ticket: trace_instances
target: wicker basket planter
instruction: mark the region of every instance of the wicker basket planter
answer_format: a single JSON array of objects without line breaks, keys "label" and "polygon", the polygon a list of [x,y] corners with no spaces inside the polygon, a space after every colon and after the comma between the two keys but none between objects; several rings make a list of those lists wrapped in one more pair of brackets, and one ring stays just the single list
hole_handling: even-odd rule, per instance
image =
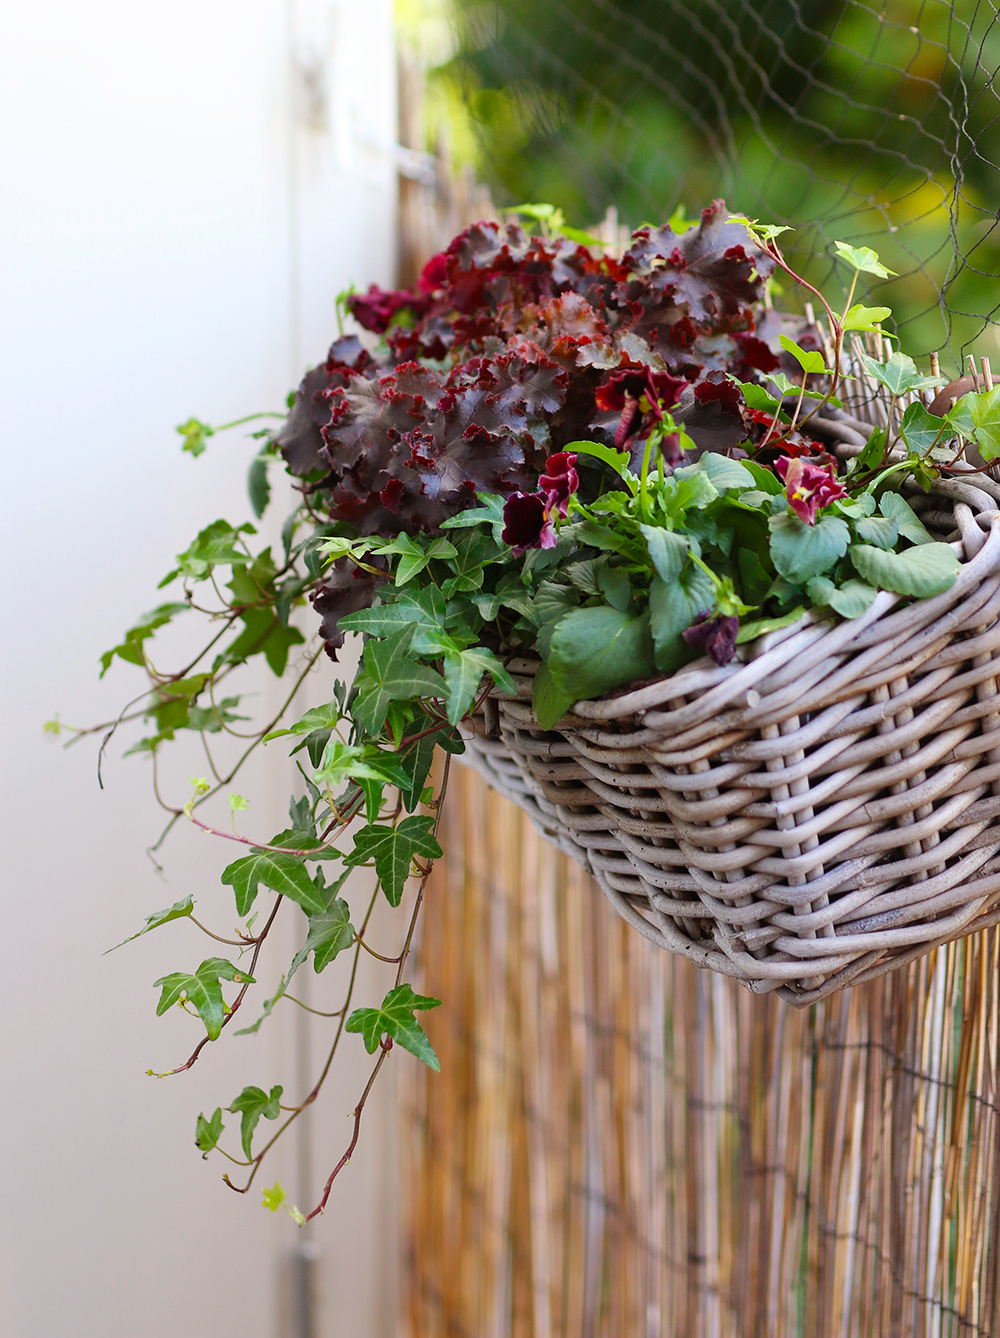
[{"label": "wicker basket planter", "polygon": [[928,528],[953,541],[965,564],[955,586],[937,598],[908,602],[883,591],[863,618],[840,623],[815,612],[743,649],[740,658],[722,669],[703,659],[672,676],[576,706],[555,731],[542,731],[530,707],[533,661],[512,662],[519,695],[491,700],[467,756],[494,786],[518,802],[542,831],[592,873],[619,913],[655,944],[737,979],[755,992],[773,991],[802,1005],[898,966],[940,943],[1000,919],[1000,485],[978,474],[973,482],[943,481],[931,496],[911,498]]}]

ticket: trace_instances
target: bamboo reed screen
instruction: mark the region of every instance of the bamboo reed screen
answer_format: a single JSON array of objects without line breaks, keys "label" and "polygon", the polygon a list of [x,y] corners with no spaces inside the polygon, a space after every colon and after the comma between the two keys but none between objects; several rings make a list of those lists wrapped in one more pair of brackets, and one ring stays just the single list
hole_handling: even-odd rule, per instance
[{"label": "bamboo reed screen", "polygon": [[423,986],[446,1002],[425,1020],[443,1067],[439,1076],[411,1063],[404,1109],[404,1190],[408,1203],[405,1305],[411,1338],[755,1338],[1000,1334],[1000,1145],[997,929],[951,945],[885,978],[798,1012],[654,948],[619,919],[584,873],[546,844],[517,810],[465,768],[455,767],[446,815],[446,851],[429,887],[420,948]]}]

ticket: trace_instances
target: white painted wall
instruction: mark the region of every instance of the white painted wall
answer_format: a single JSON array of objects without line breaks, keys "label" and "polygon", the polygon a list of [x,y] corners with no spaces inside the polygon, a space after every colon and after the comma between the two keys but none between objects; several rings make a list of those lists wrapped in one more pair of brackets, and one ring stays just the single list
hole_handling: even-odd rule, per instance
[{"label": "white painted wall", "polygon": [[[0,672],[3,951],[0,975],[0,1338],[262,1338],[295,1333],[283,1309],[283,1268],[299,1240],[290,1221],[224,1189],[217,1161],[203,1163],[192,1146],[195,1114],[231,1100],[244,1083],[294,1082],[295,1024],[281,1017],[258,1038],[211,1046],[190,1074],[160,1083],[143,1075],[183,1058],[197,1028],[181,1015],[155,1020],[152,979],[210,955],[199,935],[182,921],[106,958],[100,954],[157,908],[192,890],[217,924],[230,925],[217,874],[232,855],[185,830],[167,849],[160,879],[142,851],[159,829],[144,761],[111,750],[103,794],[95,783],[95,747],[84,742],[65,753],[41,728],[55,710],[76,724],[112,716],[137,680],[124,665],[97,683],[97,657],[148,606],[172,555],[216,515],[249,518],[243,483],[250,446],[237,434],[217,438],[199,462],[181,454],[173,426],[193,414],[212,422],[275,407],[334,335],[333,295],[348,282],[390,281],[393,269],[395,89],[390,0],[176,0],[168,7],[135,0],[37,0],[6,6],[0,19],[0,131],[2,452],[3,633]],[[377,1338],[392,1331],[392,1181],[377,1141],[391,1126],[391,1102],[382,1101],[342,1191],[316,1233],[322,1305],[316,1332],[326,1338]],[[316,1177],[344,1142],[363,1058],[355,1053],[355,1078],[330,1094],[315,1129]],[[260,771],[239,786],[252,801],[247,830],[270,826],[284,782]],[[314,65],[327,97],[306,99],[296,62]],[[294,1146],[272,1168],[297,1198]],[[194,754],[175,763],[168,784],[205,769]],[[313,984],[317,1004],[335,992],[325,976]]]}]

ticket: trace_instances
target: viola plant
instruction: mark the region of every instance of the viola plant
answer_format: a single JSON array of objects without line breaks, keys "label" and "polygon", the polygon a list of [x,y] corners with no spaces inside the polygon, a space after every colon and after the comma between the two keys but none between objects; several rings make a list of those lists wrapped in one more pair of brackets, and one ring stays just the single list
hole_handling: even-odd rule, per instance
[{"label": "viola plant", "polygon": [[[261,428],[248,486],[258,520],[270,503],[268,472],[283,461],[298,493],[276,544],[263,545],[252,522],[214,521],[181,553],[162,584],[177,592],[138,621],[102,659],[102,674],[118,659],[144,672],[145,688],[104,731],[101,753],[125,724],[146,726],[129,751],[147,757],[167,822],[153,853],[185,821],[239,848],[220,878],[235,900],[235,932],[216,908],[208,925],[190,894],[149,916],[133,938],[181,920],[213,939],[202,962],[177,939],[183,966],[156,979],[158,1015],[180,1006],[200,1034],[171,1075],[189,1070],[226,1030],[255,1035],[279,1006],[306,1006],[294,993],[298,971],[321,974],[342,958],[340,1006],[318,1013],[332,1027],[327,1058],[309,1091],[250,1085],[195,1123],[198,1151],[230,1162],[224,1182],[244,1194],[255,1182],[276,1140],[321,1095],[345,1036],[356,1034],[374,1058],[343,1155],[302,1212],[277,1184],[264,1190],[265,1207],[285,1207],[299,1223],[321,1212],[356,1146],[371,1085],[395,1049],[439,1067],[421,1017],[440,1003],[407,979],[414,934],[434,860],[450,764],[493,693],[515,694],[514,661],[534,663],[533,706],[541,728],[553,730],[580,700],[688,669],[725,676],[762,636],[804,617],[859,618],[882,591],[917,599],[945,592],[960,571],[954,547],[923,524],[914,485],[927,490],[974,443],[987,461],[1000,454],[1000,390],[966,394],[942,417],[914,397],[940,385],[898,350],[883,360],[865,354],[865,372],[884,396],[884,426],[836,458],[826,450],[846,376],[845,337],[877,329],[892,313],[853,302],[860,275],[886,275],[874,251],[837,244],[849,280],[836,309],[792,271],[777,242],[781,231],[729,214],[717,200],[694,227],[639,228],[622,257],[580,234],[533,237],[516,225],[474,224],[427,265],[415,290],[345,295],[337,304],[362,330],[340,334],[324,363],[307,374],[278,430]],[[281,832],[242,834],[247,802],[230,787],[253,752],[287,743],[301,779]],[[166,745],[189,733],[200,736],[209,773],[180,796],[164,795],[158,762]],[[270,720],[250,720],[239,673],[259,655],[289,689]],[[203,649],[170,671],[154,655],[155,636],[182,615],[205,622]],[[779,270],[823,306],[827,328],[773,310],[767,284]],[[397,942],[372,946],[369,929],[378,897],[401,912]],[[359,958],[366,952],[387,969],[382,998],[356,999]],[[272,931],[278,915],[297,918],[299,946],[289,962],[274,959]],[[349,632],[364,644],[353,682],[331,674]],[[296,703],[310,673],[324,678],[326,704],[303,711]],[[216,430],[192,418],[179,431],[197,456]],[[231,822],[208,817],[221,804]]]}]

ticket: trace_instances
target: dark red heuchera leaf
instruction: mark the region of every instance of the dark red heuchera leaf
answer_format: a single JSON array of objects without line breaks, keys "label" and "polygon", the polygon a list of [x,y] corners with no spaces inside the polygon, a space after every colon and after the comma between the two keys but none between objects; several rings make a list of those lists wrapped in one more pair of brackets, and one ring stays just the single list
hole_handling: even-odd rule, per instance
[{"label": "dark red heuchera leaf", "polygon": [[321,429],[329,420],[330,410],[325,391],[346,386],[352,378],[374,376],[375,363],[355,335],[340,338],[331,345],[326,362],[308,372],[296,394],[292,410],[275,439],[291,473],[301,477],[327,467],[320,455],[323,445]]},{"label": "dark red heuchera leaf", "polygon": [[[326,653],[336,662],[336,651],[344,644],[344,634],[339,630],[338,619],[371,605],[377,586],[377,578],[360,568],[348,558],[341,558],[332,563],[326,570],[323,583],[310,597],[314,607],[321,616],[320,634],[325,642]],[[369,558],[369,564],[386,568],[388,564],[381,558]]]},{"label": "dark red heuchera leaf", "polygon": [[711,617],[706,611],[699,614],[694,621],[682,634],[683,639],[691,646],[698,649],[703,649],[716,664],[723,666],[731,661],[735,653],[737,635],[739,627],[739,619],[736,615]]},{"label": "dark red heuchera leaf", "polygon": [[734,384],[723,378],[720,373],[713,372],[705,379],[683,393],[674,414],[676,421],[681,423],[700,449],[727,453],[748,436],[743,414],[743,401],[741,393]]},{"label": "dark red heuchera leaf", "polygon": [[417,294],[409,290],[383,290],[372,283],[366,294],[353,294],[347,298],[348,309],[362,327],[379,334],[384,333],[398,312],[403,309],[408,309],[416,319],[426,313],[430,303],[429,297],[423,294]]}]

